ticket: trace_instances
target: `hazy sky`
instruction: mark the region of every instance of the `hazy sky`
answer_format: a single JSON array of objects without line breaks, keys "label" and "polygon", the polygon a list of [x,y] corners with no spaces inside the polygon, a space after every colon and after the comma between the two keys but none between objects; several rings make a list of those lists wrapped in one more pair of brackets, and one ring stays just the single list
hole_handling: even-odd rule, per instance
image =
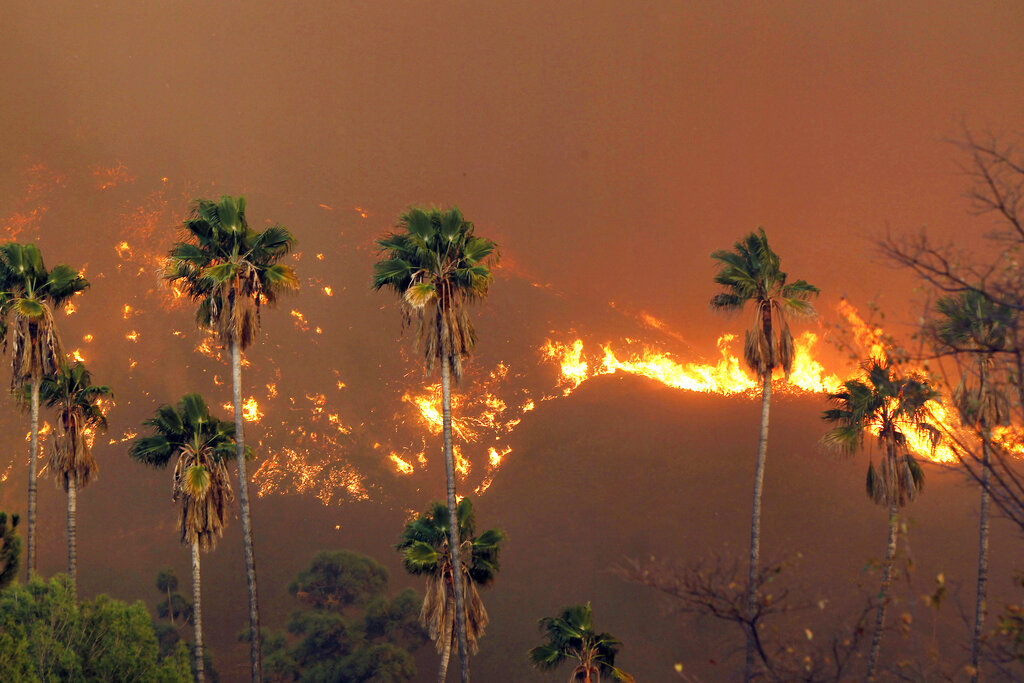
[{"label": "hazy sky", "polygon": [[502,243],[508,262],[576,297],[619,300],[649,309],[680,327],[705,327],[709,253],[762,224],[793,273],[820,285],[826,293],[889,294],[882,274],[863,270],[871,236],[888,228],[953,230],[966,223],[954,148],[942,141],[958,135],[961,119],[977,129],[1013,130],[1018,127],[1024,66],[1019,38],[1024,17],[1017,2],[928,2],[893,3],[545,2],[271,2],[7,3],[0,66],[7,93],[0,103],[5,159],[0,180],[9,189],[25,163],[125,164],[141,182],[165,176],[226,192],[247,192],[254,212],[288,224],[301,236],[352,228],[356,214],[316,212],[321,202],[344,211],[360,205],[373,215],[372,234],[410,203],[454,203]]},{"label": "hazy sky", "polygon": [[[913,279],[880,263],[871,245],[884,232],[928,229],[941,238],[980,234],[990,221],[968,216],[955,139],[964,121],[972,130],[1020,131],[1024,75],[1024,12],[1018,2],[531,2],[36,2],[7,0],[0,25],[0,230],[41,243],[48,262],[84,266],[94,286],[61,323],[68,349],[79,348],[99,378],[119,395],[110,438],[120,441],[157,405],[198,387],[228,401],[223,365],[197,354],[189,307],[169,307],[154,271],[193,197],[245,193],[253,226],[280,221],[298,236],[304,292],[264,318],[266,330],[246,375],[253,393],[272,414],[252,429],[254,437],[318,460],[313,479],[343,482],[351,461],[370,487],[394,487],[398,507],[416,506],[441,492],[416,479],[401,485],[381,458],[382,448],[426,449],[422,426],[396,427],[412,410],[402,393],[422,381],[400,332],[395,302],[368,289],[374,239],[410,204],[458,204],[482,234],[500,242],[504,262],[490,299],[477,316],[482,340],[471,382],[479,384],[504,361],[509,378],[495,381],[509,404],[553,390],[553,370],[538,371],[538,349],[547,337],[605,342],[651,333],[634,322],[641,310],[664,321],[671,333],[654,339],[685,358],[715,358],[714,338],[747,322],[722,320],[707,311],[714,270],[709,254],[762,224],[788,272],[820,286],[825,313],[845,294],[859,307],[876,298],[903,319]],[[165,495],[169,475],[153,473],[143,484],[118,443],[98,453],[104,470],[92,501],[83,492],[83,523],[117,516],[123,500],[101,493],[100,486],[144,486]],[[162,523],[166,541],[142,564],[155,566],[174,541],[172,516],[152,501],[144,523]],[[482,442],[465,446],[480,481],[488,455]],[[24,495],[18,473],[0,496],[6,505]],[[51,565],[61,568],[60,525],[54,520]],[[269,568],[279,592],[296,562]],[[345,516],[333,508],[319,523],[329,531]],[[332,432],[327,415],[334,413],[350,433]],[[85,586],[111,589],[83,568]],[[129,527],[120,534],[136,543],[144,532]],[[22,426],[21,417],[4,415],[3,424]]]}]

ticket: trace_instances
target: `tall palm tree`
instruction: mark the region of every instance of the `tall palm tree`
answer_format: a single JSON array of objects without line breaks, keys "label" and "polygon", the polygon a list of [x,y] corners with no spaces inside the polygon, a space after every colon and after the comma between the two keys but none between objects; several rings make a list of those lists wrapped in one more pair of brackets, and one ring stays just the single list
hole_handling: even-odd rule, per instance
[{"label": "tall palm tree", "polygon": [[868,660],[866,678],[871,681],[876,666],[887,607],[897,541],[899,510],[915,498],[924,485],[924,472],[908,448],[907,434],[911,431],[927,436],[933,448],[939,442],[940,432],[929,421],[928,402],[937,399],[938,395],[923,377],[899,375],[888,360],[873,358],[863,365],[864,378],[845,381],[843,390],[828,397],[835,407],[824,412],[822,418],[835,425],[823,438],[824,444],[848,455],[862,448],[866,434],[874,434],[884,453],[877,471],[872,458],[867,472],[866,489],[868,495],[874,502],[887,508],[889,515],[888,538],[875,624]]},{"label": "tall palm tree", "polygon": [[[761,504],[768,432],[772,373],[780,367],[788,380],[794,357],[794,344],[787,317],[813,317],[815,312],[809,300],[820,292],[818,288],[802,280],[787,283],[787,274],[780,269],[780,258],[769,246],[764,229],[760,228],[734,244],[733,251],[717,250],[710,256],[720,263],[720,270],[713,280],[725,289],[710,300],[712,310],[735,314],[751,303],[754,313],[751,327],[745,334],[744,361],[762,382],[762,406],[760,432],[754,482],[750,545],[747,600],[748,621],[752,624],[756,606],[755,584],[759,560]],[[755,664],[754,633],[748,632],[745,665],[745,680],[750,680]]]},{"label": "tall palm tree", "polygon": [[255,341],[260,325],[260,313],[262,305],[274,305],[282,292],[298,290],[298,278],[291,267],[277,263],[295,246],[295,240],[286,228],[276,225],[259,232],[250,229],[245,216],[245,198],[224,196],[218,201],[198,199],[184,225],[189,236],[186,241],[175,244],[170,252],[165,275],[170,282],[180,282],[183,292],[199,304],[196,319],[199,326],[214,331],[231,356],[236,455],[239,480],[239,500],[249,598],[251,675],[254,683],[262,682],[259,616],[254,549],[246,472],[241,390],[241,353]]},{"label": "tall palm tree", "polygon": [[[462,374],[462,361],[469,356],[475,345],[476,335],[468,316],[467,305],[486,297],[492,278],[491,267],[497,259],[497,245],[490,240],[476,236],[473,223],[466,220],[458,209],[416,208],[399,216],[397,230],[377,240],[383,258],[374,265],[373,288],[390,288],[400,297],[406,322],[415,317],[417,326],[416,337],[417,348],[423,355],[428,375],[437,361],[441,362],[443,440],[445,461],[451,566],[460,566],[458,535],[456,527],[456,488],[451,419],[451,375],[458,381]],[[460,582],[455,582],[456,626],[462,683],[469,682],[468,644],[464,612],[465,600]]]},{"label": "tall palm tree", "polygon": [[155,434],[136,439],[130,449],[130,456],[140,463],[159,468],[165,467],[173,456],[177,456],[173,476],[172,499],[180,504],[178,525],[182,543],[191,548],[193,580],[193,618],[195,642],[195,669],[197,681],[202,683],[204,675],[201,598],[200,550],[213,549],[225,526],[228,507],[234,498],[225,461],[235,452],[234,425],[213,416],[200,394],[186,394],[175,408],[166,404],[158,408],[155,417],[145,420],[143,424],[153,428]]},{"label": "tall palm tree", "polygon": [[456,582],[449,547],[450,518],[447,504],[435,502],[429,511],[408,522],[396,547],[402,553],[403,563],[409,574],[427,576],[427,587],[420,617],[421,622],[428,631],[441,658],[438,683],[445,681],[453,642],[457,639],[455,625],[457,610],[454,591],[455,586],[461,584],[467,596],[463,614],[467,629],[467,641],[474,654],[478,648],[478,642],[489,620],[477,588],[491,583],[499,569],[500,544],[506,539],[505,531],[493,528],[475,537],[475,517],[470,499],[464,497],[457,506],[458,531],[460,540],[460,581]]},{"label": "tall palm tree", "polygon": [[987,609],[986,592],[988,568],[989,519],[992,436],[993,427],[1009,423],[1009,402],[993,381],[994,354],[1005,349],[1012,328],[1014,311],[994,303],[975,289],[957,295],[944,297],[936,302],[937,317],[932,323],[932,335],[940,353],[967,354],[972,360],[963,370],[952,397],[963,425],[972,427],[980,437],[982,450],[981,467],[981,488],[976,605],[971,654],[972,683],[979,678],[981,639]]},{"label": "tall palm tree", "polygon": [[534,666],[542,670],[553,670],[568,660],[575,660],[576,665],[569,677],[570,683],[600,683],[602,674],[609,675],[616,680],[632,683],[633,677],[615,666],[614,659],[622,643],[609,633],[595,633],[590,602],[585,605],[567,606],[559,617],[545,617],[539,621],[540,629],[546,633],[549,642],[530,650],[529,656]]},{"label": "tall palm tree", "polygon": [[106,431],[106,417],[99,403],[101,398],[113,395],[110,386],[94,385],[89,370],[80,362],[70,367],[66,361],[61,361],[56,373],[44,378],[39,389],[40,397],[48,407],[56,409],[56,426],[50,463],[52,470],[67,494],[67,522],[68,572],[73,590],[77,592],[77,491],[92,482],[99,468],[91,452],[93,434],[97,430]]},{"label": "tall palm tree", "polygon": [[26,384],[30,385],[31,434],[30,439],[27,538],[27,570],[29,577],[36,569],[36,499],[38,468],[39,390],[44,377],[55,372],[63,353],[54,318],[72,296],[88,287],[89,282],[69,266],[61,264],[47,271],[40,251],[35,245],[9,242],[0,245],[0,313],[3,319],[0,334],[5,349],[10,335],[13,349],[11,387],[14,392]]}]

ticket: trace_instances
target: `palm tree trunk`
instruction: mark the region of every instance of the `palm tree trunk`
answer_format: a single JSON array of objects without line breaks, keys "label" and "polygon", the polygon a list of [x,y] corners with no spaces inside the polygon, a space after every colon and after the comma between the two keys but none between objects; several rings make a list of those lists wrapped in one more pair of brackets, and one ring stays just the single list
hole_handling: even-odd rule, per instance
[{"label": "palm tree trunk", "polygon": [[761,424],[757,459],[755,472],[750,544],[747,602],[747,617],[748,627],[745,664],[744,680],[749,682],[754,674],[755,664],[755,627],[754,619],[756,612],[756,579],[759,563],[761,507],[769,423],[769,418],[771,391],[771,369],[763,375]]},{"label": "palm tree trunk", "polygon": [[236,434],[236,455],[239,478],[239,503],[244,545],[245,565],[249,599],[251,675],[253,683],[262,683],[261,649],[255,561],[245,462],[245,454],[241,392],[241,363],[239,343],[235,338],[230,344],[232,365],[233,397]]},{"label": "palm tree trunk", "polygon": [[876,620],[870,648],[867,667],[866,680],[873,680],[874,672],[878,657],[888,603],[888,598],[892,580],[892,572],[897,542],[898,520],[898,510],[895,503],[889,503],[889,528],[887,548],[883,568],[883,573],[879,596],[880,601],[876,613]]},{"label": "palm tree trunk", "polygon": [[68,556],[68,572],[72,587],[73,595],[77,598],[77,551],[76,540],[77,494],[77,476],[73,474],[68,479],[67,502],[67,534]]},{"label": "palm tree trunk", "polygon": [[30,579],[36,568],[36,511],[39,433],[39,397],[41,378],[33,377],[31,387],[31,418],[28,501],[27,552],[27,575]]},{"label": "palm tree trunk", "polygon": [[977,683],[980,675],[979,666],[982,632],[987,611],[986,590],[988,567],[989,508],[990,464],[990,435],[987,429],[983,432],[982,445],[982,471],[979,540],[976,606],[976,612],[972,639],[971,664],[973,672],[971,676],[971,683]]},{"label": "palm tree trunk", "polygon": [[191,548],[192,558],[193,592],[194,651],[195,661],[195,676],[197,683],[204,683],[204,661],[202,629],[201,588],[200,555],[198,541],[194,541]]},{"label": "palm tree trunk", "polygon": [[445,683],[452,649],[456,637],[456,633],[454,627],[454,619],[450,618],[455,615],[450,613],[454,611],[454,605],[452,602],[449,611],[449,618],[447,622],[450,626],[450,633],[449,633],[442,651],[441,661],[437,681],[437,683]]},{"label": "palm tree trunk", "polygon": [[456,614],[455,624],[459,648],[460,678],[462,683],[469,683],[469,655],[466,631],[466,614],[460,556],[456,493],[455,470],[452,437],[451,395],[450,378],[450,342],[446,340],[447,335],[443,335],[443,343],[441,373],[442,377],[442,405],[443,431],[447,492],[447,503],[449,514],[449,549],[453,571],[453,583]]}]

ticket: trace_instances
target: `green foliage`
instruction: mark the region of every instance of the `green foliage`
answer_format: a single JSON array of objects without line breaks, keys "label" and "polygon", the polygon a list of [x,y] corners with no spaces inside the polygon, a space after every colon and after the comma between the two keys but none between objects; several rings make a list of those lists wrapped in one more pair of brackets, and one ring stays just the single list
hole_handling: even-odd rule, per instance
[{"label": "green foliage", "polygon": [[195,541],[203,549],[213,548],[226,523],[227,505],[234,499],[225,462],[235,451],[235,425],[212,416],[208,406],[199,394],[186,394],[176,406],[163,405],[158,408],[155,417],[146,420],[143,424],[154,428],[155,434],[138,438],[132,443],[129,453],[132,458],[141,463],[160,468],[165,467],[174,455],[178,456],[174,472],[173,499],[181,503],[178,526],[183,544],[190,545]]},{"label": "green foliage", "polygon": [[542,670],[553,670],[566,661],[575,661],[576,665],[569,680],[598,680],[600,676],[611,676],[617,680],[633,683],[633,677],[614,665],[614,660],[622,643],[609,633],[597,633],[594,629],[591,606],[587,604],[565,607],[559,617],[543,617],[538,624],[547,638],[547,642],[529,651],[529,658],[535,667]]},{"label": "green foliage", "polygon": [[748,302],[753,304],[755,313],[752,327],[746,333],[744,349],[745,362],[760,378],[770,374],[774,368],[781,367],[788,378],[794,357],[793,339],[786,316],[813,317],[816,311],[808,300],[819,293],[819,289],[803,280],[787,283],[787,274],[780,269],[780,257],[770,248],[764,229],[760,228],[734,244],[733,251],[717,250],[710,256],[722,265],[714,280],[726,290],[712,297],[710,304],[712,309],[728,313],[740,312]]},{"label": "green foliage", "polygon": [[298,290],[299,282],[295,272],[289,267],[276,263],[294,247],[296,241],[286,228],[276,224],[259,233],[250,228],[245,215],[246,203],[244,197],[222,196],[220,200],[199,199],[194,202],[192,211],[184,226],[188,236],[187,241],[174,244],[167,261],[165,276],[169,281],[179,283],[184,293],[199,304],[196,319],[199,326],[214,330],[225,347],[234,339],[244,351],[254,340],[260,326],[260,309],[263,304],[274,304],[282,292]]},{"label": "green foliage", "polygon": [[[421,623],[427,628],[438,652],[442,651],[451,638],[454,621],[454,574],[448,548],[449,512],[446,503],[434,502],[429,510],[408,522],[396,547],[401,552],[405,568],[410,574],[427,576],[426,595],[420,617]],[[471,652],[476,652],[478,639],[483,635],[489,619],[477,588],[492,582],[500,568],[499,557],[502,543],[507,537],[502,529],[491,529],[475,537],[475,515],[469,497],[460,500],[456,510],[460,547],[461,574],[466,590],[466,610],[467,642]]]},{"label": "green foliage", "polygon": [[931,423],[927,403],[938,399],[938,395],[925,378],[913,375],[900,375],[888,360],[872,359],[863,364],[863,378],[845,381],[842,391],[829,395],[829,400],[835,407],[823,412],[822,419],[835,425],[822,439],[824,444],[842,453],[850,454],[862,447],[867,434],[876,433],[879,444],[887,451],[878,469],[870,462],[866,479],[866,492],[871,499],[883,506],[896,505],[900,507],[914,499],[923,486],[925,473],[908,449],[907,435],[912,431],[924,435],[935,448],[940,438],[939,430]]},{"label": "green foliage", "polygon": [[486,297],[492,279],[491,266],[497,261],[497,245],[490,240],[475,236],[473,223],[465,219],[458,208],[441,209],[413,207],[399,217],[396,231],[377,240],[383,258],[375,264],[372,285],[376,289],[391,289],[401,298],[406,319],[415,318],[417,322],[416,346],[423,354],[428,375],[437,361],[447,354],[456,380],[461,377],[463,359],[471,353],[476,341],[476,336],[465,305]]},{"label": "green foliage", "polygon": [[145,607],[140,601],[131,606],[103,595],[91,601],[79,603],[75,600],[72,586],[65,576],[58,576],[47,582],[35,577],[28,585],[15,585],[0,594],[0,680],[35,682],[85,682],[132,681],[162,683],[183,683],[192,680],[188,650],[181,644],[166,656],[161,656],[158,642]]},{"label": "green foliage", "polygon": [[40,251],[36,245],[8,242],[0,245],[0,315],[4,321],[0,328],[0,339],[6,347],[8,327],[12,327],[13,339],[12,371],[11,388],[15,391],[27,380],[41,378],[56,371],[58,362],[63,356],[61,345],[55,328],[53,314],[63,308],[73,295],[87,288],[90,283],[72,268],[62,264],[47,271]]},{"label": "green foliage", "polygon": [[[93,385],[91,374],[84,364],[76,362],[73,366],[62,360],[54,374],[44,377],[40,385],[40,400],[49,407],[56,408],[56,429],[50,465],[66,492],[72,480],[79,488],[88,485],[97,472],[98,467],[92,454],[88,430],[106,431],[107,421],[99,400],[112,395],[110,387],[103,385]],[[26,386],[26,396],[31,389]]]},{"label": "green foliage", "polygon": [[19,516],[15,514],[8,517],[6,513],[0,512],[0,591],[10,585],[16,576],[20,564],[21,540],[16,531],[19,521]]},{"label": "green foliage", "polygon": [[308,568],[304,569],[290,586],[288,591],[306,608],[292,613],[286,633],[269,632],[262,636],[264,655],[264,680],[269,681],[286,681],[356,683],[366,681],[397,683],[411,679],[416,673],[412,652],[427,641],[426,632],[417,624],[421,601],[413,590],[407,589],[393,598],[387,596],[388,573],[383,567],[371,558],[347,551],[325,551],[317,554]]},{"label": "green foliage", "polygon": [[329,609],[341,611],[350,606],[363,606],[386,589],[388,578],[387,570],[371,558],[344,550],[340,551],[321,551],[315,555],[310,566],[302,571],[289,586],[289,593],[305,604],[316,609]]}]

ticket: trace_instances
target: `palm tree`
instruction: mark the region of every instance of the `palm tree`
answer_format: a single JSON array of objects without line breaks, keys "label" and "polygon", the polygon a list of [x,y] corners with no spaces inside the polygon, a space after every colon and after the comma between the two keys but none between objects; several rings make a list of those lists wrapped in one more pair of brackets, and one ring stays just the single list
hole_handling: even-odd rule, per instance
[{"label": "palm tree", "polygon": [[547,634],[548,642],[530,650],[529,657],[536,668],[543,670],[553,670],[568,660],[576,660],[576,665],[569,677],[569,682],[600,683],[602,674],[620,681],[633,682],[633,677],[615,666],[613,661],[622,643],[609,633],[595,633],[592,618],[590,602],[585,605],[576,605],[564,608],[560,617],[544,617],[539,623],[541,630]]},{"label": "palm tree", "polygon": [[277,263],[295,246],[295,240],[286,228],[276,225],[259,232],[250,229],[245,216],[245,198],[224,196],[217,202],[206,199],[197,200],[185,225],[189,239],[174,245],[168,259],[165,277],[172,282],[180,282],[183,292],[199,304],[196,319],[199,326],[214,331],[231,356],[236,453],[239,482],[239,500],[249,598],[251,675],[254,683],[262,682],[259,616],[254,550],[246,471],[241,389],[241,353],[255,341],[260,325],[261,306],[274,304],[282,292],[298,290],[298,278],[291,267]]},{"label": "palm tree", "polygon": [[872,458],[867,472],[866,485],[867,494],[875,503],[887,507],[889,514],[888,538],[875,625],[868,659],[866,679],[872,680],[878,656],[887,607],[897,541],[898,510],[914,499],[924,485],[924,472],[908,448],[907,434],[911,430],[927,437],[934,449],[940,437],[938,429],[929,422],[928,402],[936,399],[937,395],[926,379],[916,376],[900,376],[886,359],[873,358],[863,365],[864,378],[845,381],[843,390],[828,397],[835,407],[824,412],[823,419],[836,425],[823,438],[824,443],[840,452],[850,454],[863,447],[865,434],[875,434],[884,453],[877,471]]},{"label": "palm tree", "polygon": [[500,544],[506,539],[505,531],[493,528],[475,537],[475,517],[470,499],[464,497],[457,506],[458,531],[460,540],[460,582],[455,581],[449,545],[450,518],[447,504],[434,502],[429,511],[408,522],[396,547],[402,554],[404,566],[410,574],[427,576],[426,592],[420,616],[421,623],[427,629],[442,659],[437,680],[441,683],[446,680],[451,649],[457,637],[454,627],[458,608],[455,601],[455,586],[462,584],[464,593],[468,594],[463,613],[468,645],[475,655],[478,648],[477,644],[489,620],[477,588],[491,583],[499,569]]},{"label": "palm tree", "polygon": [[1013,321],[1013,312],[1004,306],[997,305],[976,290],[969,290],[961,294],[941,298],[936,303],[937,314],[932,331],[940,353],[967,354],[972,358],[971,367],[964,368],[952,397],[962,424],[973,427],[980,437],[982,447],[978,566],[975,616],[971,654],[972,682],[978,681],[982,632],[987,610],[986,591],[988,567],[989,516],[992,437],[992,428],[1009,422],[1009,403],[1005,395],[996,387],[992,377],[994,362],[993,355],[1005,348]]},{"label": "palm tree", "polygon": [[93,436],[96,430],[106,431],[107,422],[99,400],[113,394],[109,386],[92,384],[91,374],[81,362],[71,366],[62,360],[56,373],[44,378],[39,388],[39,395],[48,407],[56,408],[56,427],[50,466],[67,494],[67,523],[68,571],[73,591],[77,591],[77,491],[89,484],[97,474],[98,466],[91,452]]},{"label": "palm tree", "polygon": [[[751,303],[754,310],[753,326],[745,333],[744,361],[762,382],[762,404],[760,434],[754,481],[747,597],[747,617],[752,624],[756,607],[755,584],[759,559],[761,505],[768,433],[772,372],[780,367],[788,380],[794,357],[793,339],[786,316],[811,317],[816,314],[808,299],[818,294],[818,288],[801,279],[788,284],[786,273],[780,270],[780,258],[770,248],[763,227],[734,244],[733,251],[717,250],[710,256],[722,265],[714,281],[726,289],[711,299],[711,309],[728,313],[737,313]],[[744,680],[750,680],[755,664],[754,633],[748,631]]]},{"label": "palm tree", "polygon": [[175,616],[182,616],[186,622],[192,620],[189,613],[191,607],[178,591],[178,580],[172,569],[160,569],[156,578],[156,589],[167,596],[166,600],[158,603],[157,608],[158,616],[168,618],[172,627],[176,627]]},{"label": "palm tree", "polygon": [[[467,305],[485,297],[492,279],[491,267],[498,257],[495,242],[475,235],[473,222],[466,221],[458,209],[412,208],[398,218],[397,230],[376,241],[384,257],[374,265],[373,288],[390,288],[401,298],[405,320],[415,317],[417,325],[416,338],[417,348],[424,356],[426,374],[431,372],[436,361],[441,361],[443,435],[446,479],[451,565],[460,566],[458,535],[456,527],[456,488],[451,419],[451,375],[458,381],[462,374],[462,361],[469,356],[475,345],[476,335],[468,316]],[[454,585],[456,608],[456,630],[459,648],[461,682],[469,682],[467,627],[464,621],[464,599],[461,582]]]},{"label": "palm tree", "polygon": [[9,242],[0,245],[0,312],[3,318],[0,334],[5,349],[10,333],[13,350],[11,385],[12,391],[16,391],[28,382],[30,386],[31,434],[30,439],[27,538],[27,570],[29,577],[36,570],[36,482],[38,471],[39,393],[42,378],[55,372],[63,353],[54,318],[54,314],[63,308],[71,297],[89,286],[88,281],[67,265],[61,264],[47,271],[41,253],[35,245]]},{"label": "palm tree", "polygon": [[227,509],[233,498],[226,461],[234,452],[234,425],[213,416],[200,394],[186,394],[175,408],[166,404],[157,409],[155,418],[147,419],[143,424],[154,428],[155,434],[136,439],[130,450],[131,457],[141,463],[160,468],[165,467],[173,456],[177,456],[173,475],[172,498],[181,505],[178,523],[182,543],[191,547],[193,581],[193,603],[192,616],[195,638],[195,668],[197,680],[202,683],[204,668],[202,632],[200,550],[211,550],[222,533],[226,522]]}]

